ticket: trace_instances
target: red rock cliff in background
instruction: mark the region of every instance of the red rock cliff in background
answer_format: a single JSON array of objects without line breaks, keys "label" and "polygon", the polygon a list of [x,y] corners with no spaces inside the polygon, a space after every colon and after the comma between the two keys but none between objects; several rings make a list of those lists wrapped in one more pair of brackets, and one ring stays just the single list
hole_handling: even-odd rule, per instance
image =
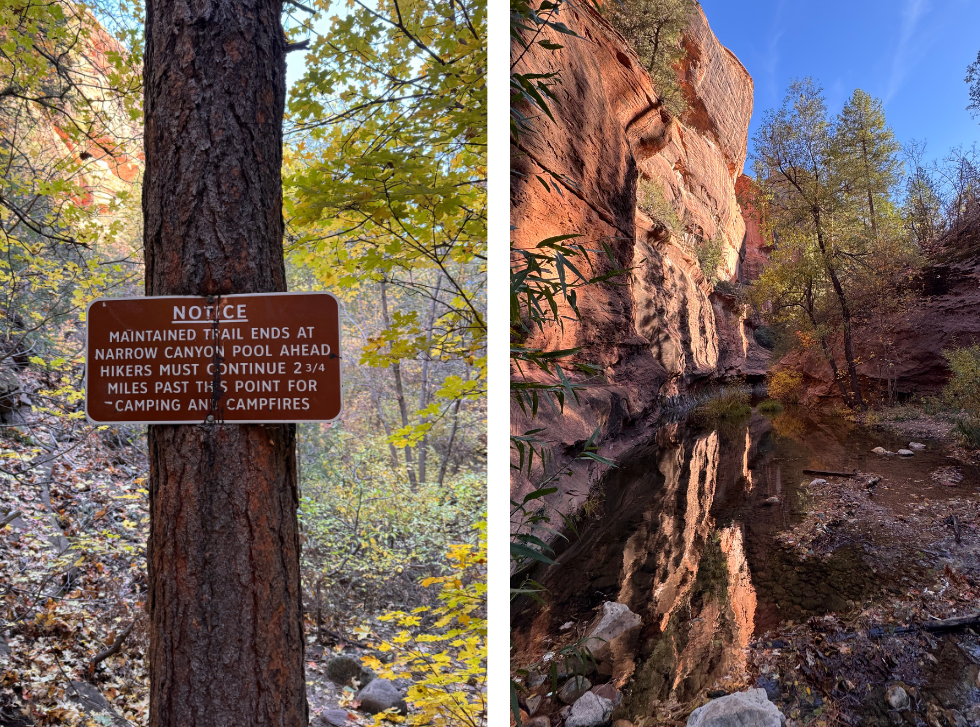
[{"label": "red rock cliff in background", "polygon": [[[554,121],[537,112],[533,131],[522,135],[518,149],[512,146],[512,218],[514,246],[528,249],[547,237],[577,233],[594,249],[603,241],[612,249],[618,266],[633,271],[616,285],[595,286],[580,294],[581,318],[536,335],[529,344],[548,350],[581,347],[580,359],[604,366],[606,380],[589,385],[563,414],[543,412],[532,423],[515,407],[511,428],[517,433],[544,426],[554,467],[562,467],[598,427],[600,454],[614,458],[658,419],[664,400],[686,393],[693,382],[727,374],[763,375],[769,356],[755,343],[745,310],[731,298],[713,293],[705,274],[733,283],[753,274],[763,244],[757,233],[746,251],[746,223],[735,194],[745,161],[748,127],[753,105],[753,81],[738,59],[718,42],[699,7],[683,37],[687,56],[679,71],[690,108],[681,119],[672,118],[661,106],[651,79],[623,37],[592,7],[564,5],[562,19],[579,37],[549,37],[565,47],[551,52],[535,44],[522,54],[515,71],[562,74],[551,105]],[[716,271],[702,271],[688,239],[677,239],[661,220],[653,219],[637,208],[637,188],[652,181],[665,200],[683,208],[686,230],[709,239],[723,239],[723,258]],[[578,461],[550,503],[564,513],[575,512],[587,496],[591,477],[599,473]],[[567,181],[561,194],[545,191],[536,176],[549,173]],[[519,478],[512,484],[513,495],[522,495],[533,486]],[[591,261],[598,271],[609,267],[604,256],[597,252]]]}]

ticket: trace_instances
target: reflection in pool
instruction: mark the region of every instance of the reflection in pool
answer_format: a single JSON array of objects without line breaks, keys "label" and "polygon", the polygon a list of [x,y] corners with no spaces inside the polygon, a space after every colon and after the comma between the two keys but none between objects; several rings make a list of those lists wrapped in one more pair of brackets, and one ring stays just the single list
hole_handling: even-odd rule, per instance
[{"label": "reflection in pool", "polygon": [[845,611],[888,584],[865,565],[861,545],[841,545],[829,557],[803,559],[777,542],[774,535],[802,518],[807,510],[806,484],[814,478],[803,469],[876,471],[891,481],[913,483],[918,492],[931,493],[928,472],[949,462],[931,451],[909,460],[883,459],[869,451],[878,444],[894,450],[906,445],[885,434],[871,435],[842,420],[787,411],[771,419],[756,413],[743,422],[712,430],[681,423],[664,424],[654,440],[629,453],[601,486],[600,514],[580,526],[557,556],[557,565],[532,574],[547,590],[547,609],[530,602],[515,603],[513,626],[515,652],[540,657],[542,634],[556,634],[566,621],[587,622],[604,600],[624,603],[643,620],[632,643],[618,644],[611,668],[613,681],[630,686],[625,692],[630,712],[649,714],[659,702],[689,702],[709,687],[743,671],[749,640],[782,623],[801,620],[816,614]]}]

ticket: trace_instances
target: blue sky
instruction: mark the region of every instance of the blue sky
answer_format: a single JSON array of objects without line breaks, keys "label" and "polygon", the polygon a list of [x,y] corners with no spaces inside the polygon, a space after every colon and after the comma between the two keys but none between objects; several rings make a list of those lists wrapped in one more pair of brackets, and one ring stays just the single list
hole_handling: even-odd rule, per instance
[{"label": "blue sky", "polygon": [[927,157],[942,156],[953,145],[980,142],[980,121],[967,111],[966,67],[977,58],[980,47],[980,0],[700,0],[717,38],[737,55],[755,80],[755,100],[749,145],[766,109],[780,106],[790,79],[812,76],[822,84],[831,112],[836,114],[857,87],[883,100],[887,120],[901,143],[913,139],[928,141]]}]

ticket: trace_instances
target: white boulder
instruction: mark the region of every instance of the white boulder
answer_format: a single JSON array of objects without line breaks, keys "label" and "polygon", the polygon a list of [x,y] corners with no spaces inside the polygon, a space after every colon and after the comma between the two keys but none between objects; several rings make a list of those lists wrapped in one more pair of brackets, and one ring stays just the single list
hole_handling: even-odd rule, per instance
[{"label": "white boulder", "polygon": [[785,718],[776,706],[768,699],[765,689],[755,688],[747,691],[731,694],[711,701],[692,712],[687,722],[687,727],[780,727]]}]

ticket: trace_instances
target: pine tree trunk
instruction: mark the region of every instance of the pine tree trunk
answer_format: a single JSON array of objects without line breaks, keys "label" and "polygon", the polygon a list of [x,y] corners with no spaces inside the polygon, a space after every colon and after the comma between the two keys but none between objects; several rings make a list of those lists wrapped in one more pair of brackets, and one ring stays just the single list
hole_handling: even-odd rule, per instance
[{"label": "pine tree trunk", "polygon": [[[150,426],[149,431],[151,528],[148,542],[150,641],[150,727],[304,727],[309,723],[305,690],[294,425],[217,425]],[[281,208],[282,123],[285,94],[285,40],[280,24],[281,0],[240,0],[176,3],[146,0],[145,108],[145,173],[143,195],[147,295],[215,295],[285,290]]]},{"label": "pine tree trunk", "polygon": [[878,233],[876,221],[876,214],[874,206],[874,200],[872,186],[872,177],[866,141],[862,140],[863,161],[864,161],[867,184],[867,197],[869,208],[869,215],[874,238],[877,242],[878,237]]}]

